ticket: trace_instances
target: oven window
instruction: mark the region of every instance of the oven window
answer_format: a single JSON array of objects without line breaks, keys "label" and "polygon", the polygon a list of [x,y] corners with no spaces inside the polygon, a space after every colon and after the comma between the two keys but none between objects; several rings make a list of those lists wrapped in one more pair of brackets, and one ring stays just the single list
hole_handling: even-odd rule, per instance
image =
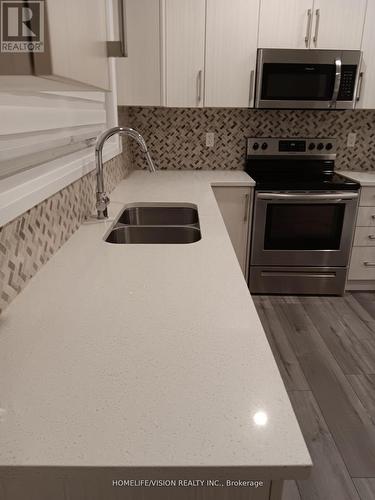
[{"label": "oven window", "polygon": [[326,100],[328,101],[332,99],[335,77],[335,66],[332,64],[314,64],[310,65],[304,64],[295,64],[263,63],[262,87],[261,98],[265,100]]},{"label": "oven window", "polygon": [[345,209],[345,204],[268,204],[266,220],[264,250],[338,250],[340,247],[341,236]]}]

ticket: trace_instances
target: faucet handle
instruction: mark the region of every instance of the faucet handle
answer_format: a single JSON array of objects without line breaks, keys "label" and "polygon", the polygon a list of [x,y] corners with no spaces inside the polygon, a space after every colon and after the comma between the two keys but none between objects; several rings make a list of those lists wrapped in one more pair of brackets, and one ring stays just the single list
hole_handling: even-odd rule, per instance
[{"label": "faucet handle", "polygon": [[96,207],[98,214],[98,218],[103,219],[103,218],[107,218],[106,211],[107,213],[107,207],[110,201],[110,199],[106,192],[97,192],[96,199]]}]

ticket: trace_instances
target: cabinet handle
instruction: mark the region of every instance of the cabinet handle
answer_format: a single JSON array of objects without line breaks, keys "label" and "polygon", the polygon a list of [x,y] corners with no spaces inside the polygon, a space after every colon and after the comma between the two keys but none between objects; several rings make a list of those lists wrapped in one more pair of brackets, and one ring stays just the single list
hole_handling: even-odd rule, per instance
[{"label": "cabinet handle", "polygon": [[375,219],[375,214],[370,216],[372,217],[370,218]]},{"label": "cabinet handle", "polygon": [[375,240],[375,235],[368,235],[368,238],[371,240]]},{"label": "cabinet handle", "polygon": [[197,76],[197,100],[198,104],[201,102],[202,98],[202,70],[199,70]]},{"label": "cabinet handle", "polygon": [[107,41],[107,53],[108,57],[128,57],[127,29],[126,28],[126,0],[118,0],[118,12],[119,34],[120,41]]},{"label": "cabinet handle", "polygon": [[245,209],[243,221],[246,222],[248,221],[249,210],[250,194],[246,194],[245,197]]},{"label": "cabinet handle", "polygon": [[317,47],[319,30],[320,18],[320,9],[316,9],[316,16],[315,33],[313,39],[313,40],[315,47]]},{"label": "cabinet handle", "polygon": [[364,264],[366,267],[375,267],[375,262],[371,262],[365,261]]},{"label": "cabinet handle", "polygon": [[305,39],[305,44],[306,48],[308,48],[311,34],[312,18],[312,11],[313,10],[309,9],[307,11],[307,23]]},{"label": "cabinet handle", "polygon": [[359,101],[361,97],[362,85],[364,76],[364,72],[360,72],[359,75],[358,80],[357,93],[356,97],[356,101]]},{"label": "cabinet handle", "polygon": [[253,106],[252,105],[253,95],[254,85],[254,81],[255,71],[253,70],[251,70],[250,74],[250,78],[249,95],[249,107]]}]

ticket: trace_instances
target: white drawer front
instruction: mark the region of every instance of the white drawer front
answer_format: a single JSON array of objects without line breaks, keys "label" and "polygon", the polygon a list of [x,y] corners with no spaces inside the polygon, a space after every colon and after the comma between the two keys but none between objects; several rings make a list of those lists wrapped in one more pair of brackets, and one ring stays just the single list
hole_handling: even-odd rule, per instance
[{"label": "white drawer front", "polygon": [[348,279],[351,280],[375,280],[375,247],[354,247],[352,253],[349,272]]},{"label": "white drawer front", "polygon": [[371,226],[373,227],[357,227],[356,232],[355,230],[354,246],[375,246],[375,226]]},{"label": "white drawer front", "polygon": [[371,187],[363,187],[361,190],[360,202],[360,206],[371,206],[375,207],[375,188]]},{"label": "white drawer front", "polygon": [[357,226],[375,226],[375,207],[360,207],[359,209],[357,222]]}]

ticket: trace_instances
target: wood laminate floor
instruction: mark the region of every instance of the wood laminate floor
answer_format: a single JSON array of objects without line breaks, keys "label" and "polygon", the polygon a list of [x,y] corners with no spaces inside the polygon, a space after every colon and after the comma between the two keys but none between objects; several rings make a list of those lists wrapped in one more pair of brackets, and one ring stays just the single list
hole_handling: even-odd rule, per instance
[{"label": "wood laminate floor", "polygon": [[314,463],[312,474],[307,481],[287,481],[282,500],[375,500],[375,293],[365,292],[355,292],[338,297],[252,296],[282,376]]}]

